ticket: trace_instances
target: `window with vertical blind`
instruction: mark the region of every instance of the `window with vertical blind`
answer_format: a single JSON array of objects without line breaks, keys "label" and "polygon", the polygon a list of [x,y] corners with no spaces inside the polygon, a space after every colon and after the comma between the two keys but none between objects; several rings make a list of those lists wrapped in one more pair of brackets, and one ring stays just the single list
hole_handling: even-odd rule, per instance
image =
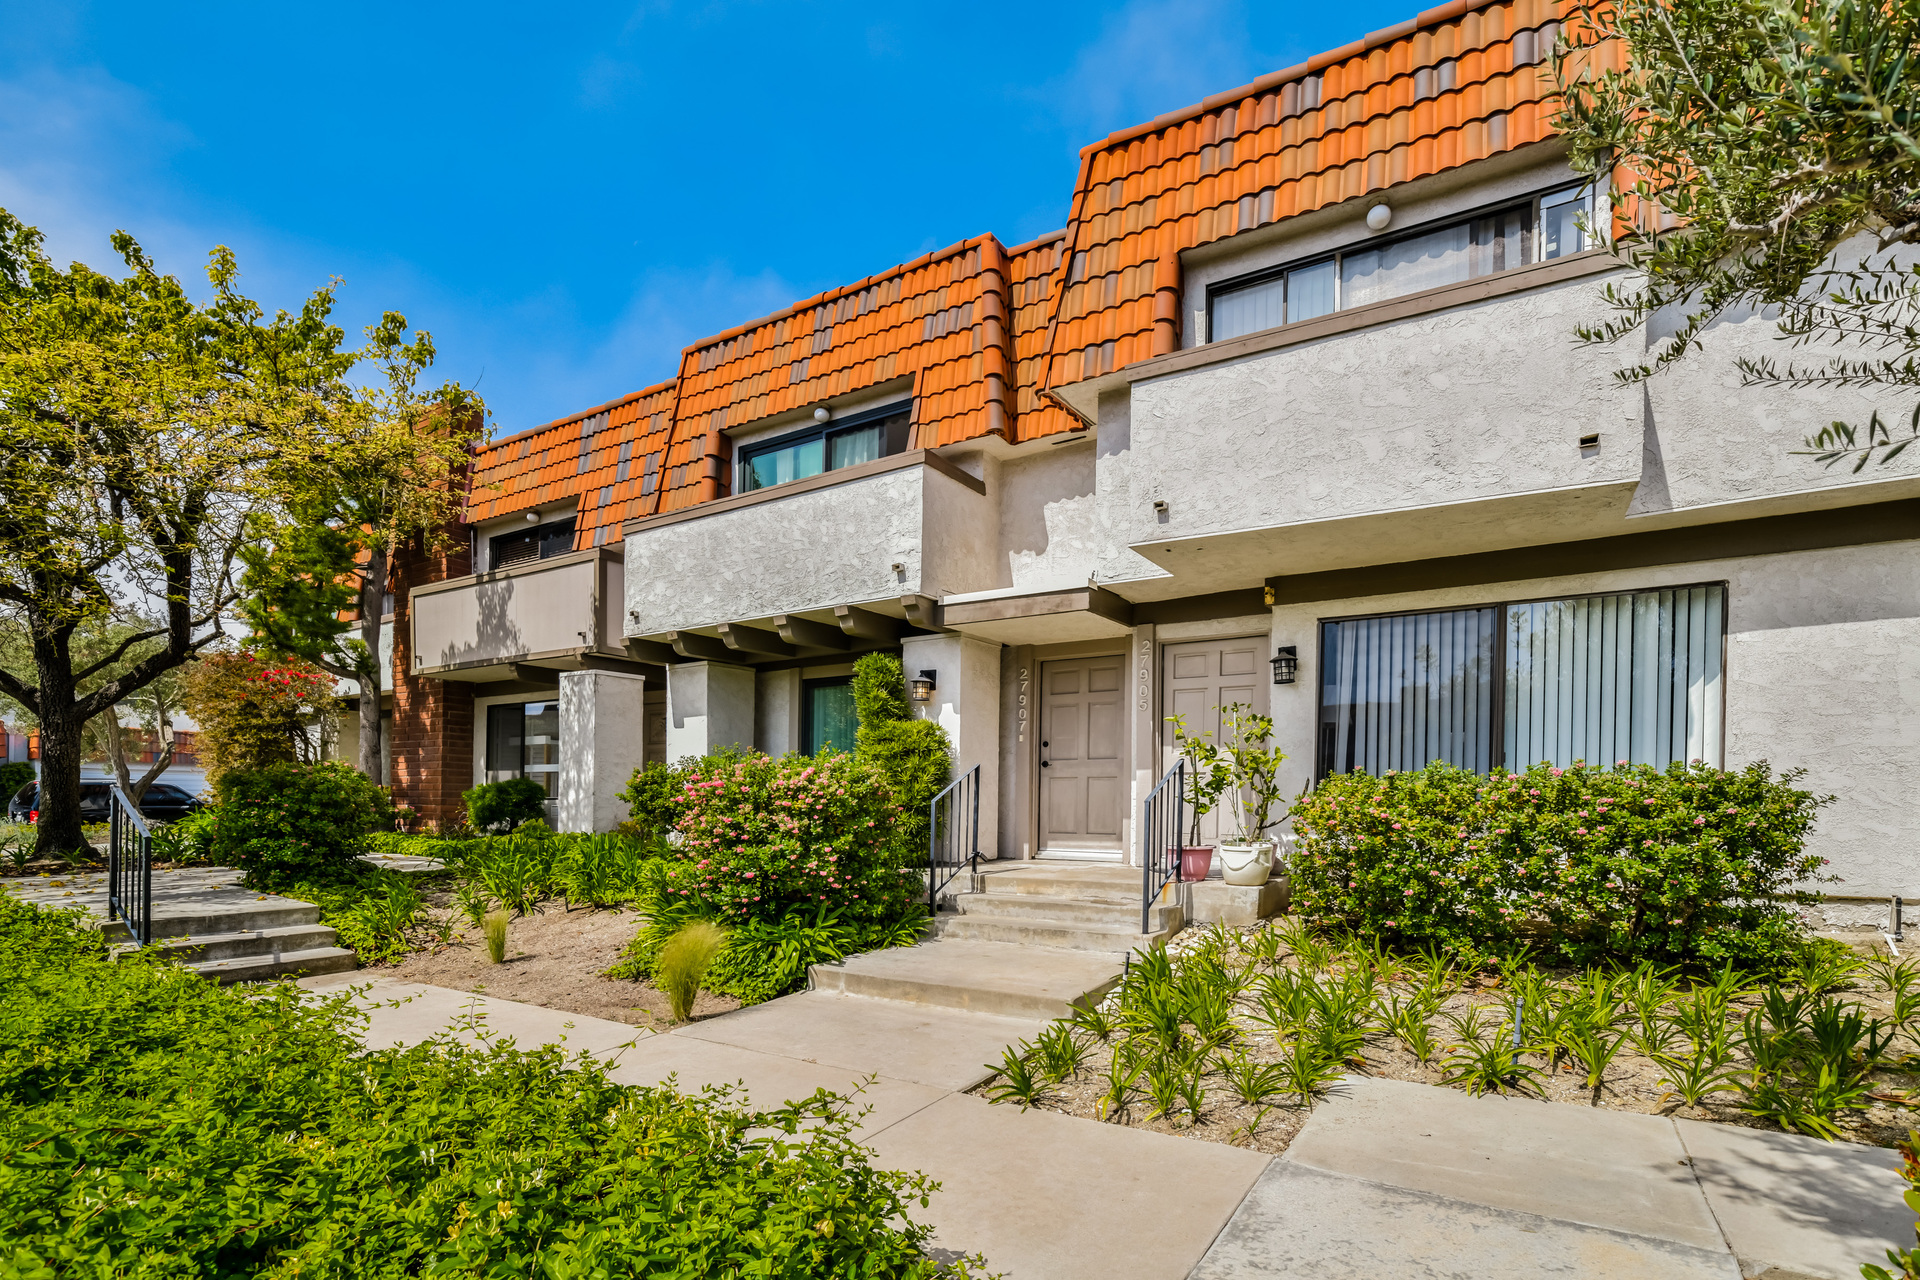
[{"label": "window with vertical blind", "polygon": [[1562,767],[1578,760],[1607,765],[1619,760],[1663,766],[1677,760],[1723,763],[1725,587],[1709,585],[1486,606],[1461,610],[1332,620],[1321,623],[1321,680],[1317,774],[1417,769],[1436,759],[1480,772],[1498,766],[1521,769],[1543,761]]}]

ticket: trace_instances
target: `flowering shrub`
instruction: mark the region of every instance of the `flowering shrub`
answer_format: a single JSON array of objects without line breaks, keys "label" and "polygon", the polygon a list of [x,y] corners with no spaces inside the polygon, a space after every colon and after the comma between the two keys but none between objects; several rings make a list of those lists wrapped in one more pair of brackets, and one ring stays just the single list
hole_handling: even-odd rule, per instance
[{"label": "flowering shrub", "polygon": [[227,772],[257,770],[276,763],[313,762],[320,741],[329,740],[337,697],[334,678],[313,665],[297,659],[268,660],[249,652],[211,654],[188,665],[183,675],[183,707],[197,725],[196,754],[210,784],[217,786]]},{"label": "flowering shrub", "polygon": [[883,773],[849,755],[824,751],[819,757],[751,755],[709,758],[686,769],[676,812],[680,841],[665,871],[668,895],[702,902],[722,923],[777,919],[796,909],[811,913],[825,905],[851,921],[897,919],[914,898],[919,882],[886,854],[899,815]]},{"label": "flowering shrub", "polygon": [[369,832],[391,826],[389,803],[383,790],[342,762],[328,761],[312,765],[279,764],[246,773],[230,773],[223,779],[214,824],[213,850],[219,860],[247,871],[251,881],[263,885],[288,875],[317,872],[346,864],[363,850]]},{"label": "flowering shrub", "polygon": [[1528,939],[1552,956],[1579,964],[1604,959],[1762,963],[1776,960],[1801,942],[1801,927],[1789,904],[1813,898],[1804,888],[1820,878],[1824,861],[1803,847],[1819,808],[1832,800],[1795,788],[1798,772],[1775,777],[1764,761],[1737,772],[1677,764],[1663,771],[1623,763],[1612,768],[1537,766],[1519,774],[1497,770],[1486,778],[1440,763],[1414,773],[1332,776],[1297,802],[1292,813],[1300,844],[1292,862],[1294,902],[1303,913],[1407,944],[1492,949]]}]

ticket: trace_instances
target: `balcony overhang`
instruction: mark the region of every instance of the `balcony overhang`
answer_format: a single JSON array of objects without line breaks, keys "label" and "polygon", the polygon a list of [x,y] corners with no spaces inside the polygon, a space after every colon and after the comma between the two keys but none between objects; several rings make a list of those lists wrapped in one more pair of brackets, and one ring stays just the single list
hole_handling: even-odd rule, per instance
[{"label": "balcony overhang", "polygon": [[1092,584],[1064,589],[1016,592],[995,591],[951,596],[941,606],[941,620],[948,629],[989,641],[1010,645],[1061,643],[1128,636],[1133,626],[1133,605],[1112,592]]},{"label": "balcony overhang", "polygon": [[410,592],[408,625],[412,628],[413,675],[478,684],[557,682],[560,672],[592,669],[642,671],[642,665],[623,648],[617,628],[610,625],[610,601],[619,601],[623,562],[619,549],[601,548],[578,551],[484,573],[422,585]]},{"label": "balcony overhang", "polygon": [[826,661],[892,645],[906,634],[941,630],[939,604],[929,597],[911,594],[894,598],[634,635],[625,638],[624,653],[630,660],[667,665],[684,662],[713,661],[755,666],[800,659]]}]

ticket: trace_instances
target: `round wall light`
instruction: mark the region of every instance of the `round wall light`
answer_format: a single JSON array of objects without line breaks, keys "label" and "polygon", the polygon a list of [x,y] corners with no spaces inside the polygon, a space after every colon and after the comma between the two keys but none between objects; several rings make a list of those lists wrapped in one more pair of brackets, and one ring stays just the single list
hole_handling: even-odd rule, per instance
[{"label": "round wall light", "polygon": [[1386,203],[1379,203],[1371,207],[1367,212],[1365,220],[1368,228],[1376,232],[1383,231],[1389,226],[1392,220],[1392,210]]},{"label": "round wall light", "polygon": [[831,419],[831,411],[827,408],[823,406],[816,408],[813,412],[814,421],[824,423]]},{"label": "round wall light", "polygon": [[530,511],[525,514],[525,521],[528,523],[537,523],[540,518],[538,511]]}]

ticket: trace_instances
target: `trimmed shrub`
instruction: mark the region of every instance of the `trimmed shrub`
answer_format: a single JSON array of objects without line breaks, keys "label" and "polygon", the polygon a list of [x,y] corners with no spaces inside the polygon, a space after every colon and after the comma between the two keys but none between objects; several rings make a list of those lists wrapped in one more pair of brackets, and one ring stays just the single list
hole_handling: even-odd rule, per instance
[{"label": "trimmed shrub", "polygon": [[498,834],[510,833],[523,823],[544,820],[547,791],[537,782],[527,777],[481,784],[461,794],[467,808],[471,827],[478,832]]},{"label": "trimmed shrub", "polygon": [[1438,763],[1416,772],[1331,777],[1295,802],[1292,821],[1300,843],[1291,863],[1295,910],[1406,946],[1432,945],[1497,951],[1528,942],[1547,957],[1582,964],[1606,960],[1762,964],[1783,963],[1799,952],[1805,931],[1790,904],[1814,900],[1805,887],[1819,879],[1825,860],[1805,852],[1805,840],[1819,809],[1833,800],[1794,787],[1799,771],[1775,777],[1764,761],[1735,772],[1697,765],[1535,768],[1481,776]]},{"label": "trimmed shrub", "polygon": [[289,983],[223,989],[147,952],[115,961],[76,913],[45,913],[0,894],[0,1224],[8,1275],[295,1276],[324,1280],[408,1276],[855,1276],[895,1280],[974,1275],[978,1259],[942,1265],[925,1257],[931,1232],[908,1215],[937,1186],[921,1175],[879,1171],[853,1136],[853,1107],[827,1093],[771,1111],[746,1111],[722,1088],[695,1095],[611,1083],[600,1061],[560,1050],[461,1045],[448,1035],[410,1048],[365,1050],[355,1035],[366,1019],[344,998],[313,1000]]},{"label": "trimmed shrub", "polygon": [[221,781],[213,842],[214,853],[223,862],[246,870],[250,881],[261,885],[291,876],[323,874],[346,865],[365,848],[368,833],[390,825],[389,800],[380,788],[343,762],[325,761],[315,764],[279,764],[252,771],[227,773]]},{"label": "trimmed shrub", "polygon": [[884,653],[868,653],[855,662],[853,688],[857,718],[857,756],[877,767],[887,778],[901,812],[892,840],[893,859],[901,865],[924,865],[928,843],[930,803],[951,780],[952,748],[946,731],[934,720],[915,717],[905,694],[904,672],[899,657]]}]

